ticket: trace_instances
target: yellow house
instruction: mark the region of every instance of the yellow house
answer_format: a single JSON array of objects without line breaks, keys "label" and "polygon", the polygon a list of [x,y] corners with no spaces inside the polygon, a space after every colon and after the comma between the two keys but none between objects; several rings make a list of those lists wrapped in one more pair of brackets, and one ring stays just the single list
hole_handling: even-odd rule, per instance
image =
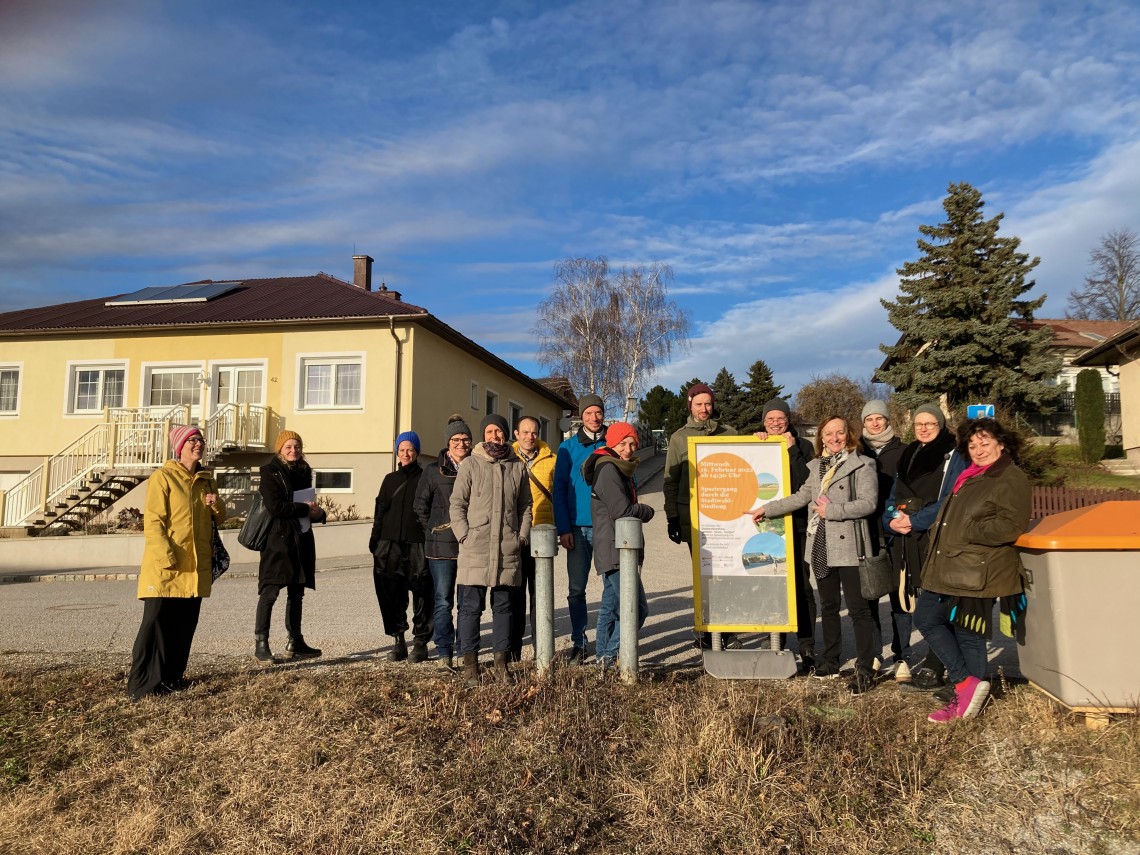
[{"label": "yellow house", "polygon": [[1123,329],[1079,356],[1073,362],[1077,369],[1092,367],[1116,376],[1119,382],[1122,442],[1127,460],[1140,462],[1140,321],[1122,322]]},{"label": "yellow house", "polygon": [[[426,460],[441,448],[448,415],[457,412],[476,430],[484,414],[499,413],[513,425],[524,414],[539,418],[542,438],[557,448],[560,422],[572,404],[390,289],[371,287],[371,257],[356,255],[353,283],[322,273],[308,276],[201,282],[0,314],[0,524],[7,527],[79,521],[100,503],[91,497],[112,483],[119,494],[136,486],[168,453],[161,437],[170,424],[189,420],[204,426],[210,457],[223,489],[249,491],[251,475],[266,458],[278,430],[285,427],[302,435],[319,491],[369,517],[381,477],[394,468],[393,438],[404,429],[419,432]],[[124,503],[141,508],[145,497],[134,493]]]}]

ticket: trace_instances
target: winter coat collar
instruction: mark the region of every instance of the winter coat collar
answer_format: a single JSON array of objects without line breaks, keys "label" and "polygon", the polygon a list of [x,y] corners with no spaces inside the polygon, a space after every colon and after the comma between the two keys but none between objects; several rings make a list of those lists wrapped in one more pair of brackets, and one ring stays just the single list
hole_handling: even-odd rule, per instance
[{"label": "winter coat collar", "polygon": [[697,420],[691,416],[686,421],[685,428],[699,432],[713,434],[716,430],[719,423],[718,420],[711,418],[703,422]]},{"label": "winter coat collar", "polygon": [[604,442],[605,434],[604,430],[595,435],[591,435],[583,426],[580,427],[576,436],[579,443],[584,446],[596,445]]},{"label": "winter coat collar", "polygon": [[610,448],[602,447],[586,458],[582,465],[582,474],[586,483],[591,486],[595,483],[597,470],[603,464],[613,464],[627,480],[632,478],[639,463],[638,457],[627,461],[622,459]]}]

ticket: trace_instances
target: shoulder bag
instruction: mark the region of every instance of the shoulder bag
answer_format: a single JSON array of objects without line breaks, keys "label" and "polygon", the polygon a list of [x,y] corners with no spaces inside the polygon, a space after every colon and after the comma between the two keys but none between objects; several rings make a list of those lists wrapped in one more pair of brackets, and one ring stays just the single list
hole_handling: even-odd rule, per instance
[{"label": "shoulder bag", "polygon": [[227,550],[221,538],[216,522],[211,519],[212,529],[212,556],[211,561],[212,581],[216,582],[230,567],[231,560]]},{"label": "shoulder bag", "polygon": [[[871,541],[867,517],[855,521],[855,533],[859,564],[860,592],[864,599],[871,601],[877,601],[895,588],[897,581],[887,549],[882,549],[876,554],[872,554],[869,545]],[[855,478],[853,473],[851,481],[851,493],[852,499],[856,498],[855,491]]]},{"label": "shoulder bag", "polygon": [[264,549],[268,541],[269,531],[272,519],[265,507],[260,492],[254,495],[253,502],[238,535],[238,542],[244,547],[253,551],[260,551]]}]

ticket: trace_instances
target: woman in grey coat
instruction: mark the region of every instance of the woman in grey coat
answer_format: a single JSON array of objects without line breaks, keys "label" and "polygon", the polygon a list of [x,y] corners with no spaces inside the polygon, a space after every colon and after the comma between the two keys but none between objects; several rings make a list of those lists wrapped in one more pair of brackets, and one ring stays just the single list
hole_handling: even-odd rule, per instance
[{"label": "woman in grey coat", "polygon": [[457,574],[458,592],[458,652],[463,655],[464,675],[469,685],[478,683],[479,626],[490,589],[493,619],[493,646],[496,676],[504,681],[509,677],[507,665],[509,654],[511,622],[523,618],[512,613],[510,588],[521,585],[520,551],[529,542],[532,497],[525,464],[513,451],[508,440],[508,425],[502,416],[491,414],[482,420],[482,440],[459,466],[450,501],[451,529],[459,543]]},{"label": "woman in grey coat", "polygon": [[[821,421],[815,440],[817,456],[810,465],[809,478],[795,494],[766,503],[751,514],[756,521],[785,515],[810,504],[806,553],[820,596],[823,647],[814,673],[819,678],[833,678],[839,675],[841,643],[840,607],[842,594],[852,621],[856,646],[856,673],[847,688],[854,694],[862,693],[874,685],[875,629],[867,603],[860,591],[856,529],[876,507],[878,483],[875,462],[855,452],[858,436],[850,430],[844,417],[832,416]],[[859,538],[867,537],[864,529]]]}]

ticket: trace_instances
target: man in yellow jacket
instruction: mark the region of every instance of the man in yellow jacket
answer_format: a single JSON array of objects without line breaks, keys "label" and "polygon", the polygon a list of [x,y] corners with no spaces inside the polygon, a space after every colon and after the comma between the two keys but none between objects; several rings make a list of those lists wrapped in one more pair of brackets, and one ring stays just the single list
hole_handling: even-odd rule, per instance
[{"label": "man in yellow jacket", "polygon": [[[514,432],[513,450],[526,465],[532,494],[532,525],[554,524],[552,494],[556,457],[546,442],[539,439],[540,424],[537,418],[530,416],[521,417]],[[521,557],[522,585],[510,590],[517,599],[512,608],[512,614],[519,617],[512,623],[510,651],[512,661],[519,661],[521,657],[525,624],[526,602],[529,597],[531,635],[533,644],[535,617],[535,561],[528,545],[523,548]]]}]

